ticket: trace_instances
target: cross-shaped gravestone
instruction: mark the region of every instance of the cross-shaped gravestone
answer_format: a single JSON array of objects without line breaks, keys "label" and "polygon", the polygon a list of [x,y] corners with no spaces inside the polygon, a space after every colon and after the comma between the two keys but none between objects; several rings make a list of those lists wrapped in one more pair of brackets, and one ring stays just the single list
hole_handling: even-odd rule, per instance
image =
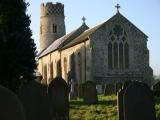
[{"label": "cross-shaped gravestone", "polygon": [[118,3],[115,7],[117,8],[117,12],[119,12],[120,5]]}]

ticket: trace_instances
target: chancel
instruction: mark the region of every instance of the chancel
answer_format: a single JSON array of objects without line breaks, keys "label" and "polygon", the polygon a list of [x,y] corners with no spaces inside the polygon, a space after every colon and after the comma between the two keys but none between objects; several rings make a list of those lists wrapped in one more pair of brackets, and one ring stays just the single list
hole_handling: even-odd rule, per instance
[{"label": "chancel", "polygon": [[102,23],[90,29],[86,24],[86,19],[84,16],[82,19],[82,25],[66,35],[64,16],[64,5],[60,3],[47,3],[41,5],[40,36],[40,52],[38,56],[38,68],[43,77],[43,84],[49,84],[52,79],[60,75],[68,82],[72,79],[74,83],[80,85],[87,81],[91,81],[95,83],[100,90],[104,84],[110,84],[123,83],[127,81],[141,81],[150,85],[151,85],[153,73],[152,69],[149,64],[149,51],[147,47],[147,43],[148,39],[147,35],[144,33],[120,13],[120,7],[118,3],[116,6],[117,13],[114,16]]}]

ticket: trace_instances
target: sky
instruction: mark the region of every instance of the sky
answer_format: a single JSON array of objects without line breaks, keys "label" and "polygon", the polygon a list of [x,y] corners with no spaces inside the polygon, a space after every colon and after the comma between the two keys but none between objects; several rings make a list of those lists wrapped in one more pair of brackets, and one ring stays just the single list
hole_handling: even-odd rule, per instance
[{"label": "sky", "polygon": [[68,33],[77,28],[82,24],[82,17],[84,16],[86,19],[86,23],[89,27],[93,27],[107,20],[113,16],[116,12],[116,10],[115,6],[118,2],[121,7],[119,12],[124,16],[148,36],[148,47],[150,51],[150,65],[154,71],[154,75],[160,75],[160,29],[159,31],[160,25],[160,0],[49,0],[26,0],[30,5],[28,8],[27,15],[28,13],[31,17],[31,26],[30,26],[33,33],[33,39],[34,39],[37,46],[37,50],[39,50],[39,38],[40,16],[40,5],[43,3],[49,2],[53,2],[54,3],[59,2],[64,4],[66,32]]}]

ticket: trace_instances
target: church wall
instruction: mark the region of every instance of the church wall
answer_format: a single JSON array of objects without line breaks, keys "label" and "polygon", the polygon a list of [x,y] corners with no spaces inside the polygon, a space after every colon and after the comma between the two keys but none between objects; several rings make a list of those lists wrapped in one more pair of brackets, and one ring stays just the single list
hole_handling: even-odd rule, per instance
[{"label": "church wall", "polygon": [[60,61],[60,52],[59,51],[55,51],[51,53],[51,59],[50,63],[52,63],[53,71],[53,76],[50,76],[50,78],[54,78],[58,76],[58,72],[59,72],[57,69],[58,65],[58,61]]},{"label": "church wall", "polygon": [[45,56],[40,59],[39,60],[39,66],[38,64],[39,71],[42,75],[43,76],[43,80],[42,81],[41,80],[42,84],[47,84],[49,76],[48,72],[49,74],[49,66],[50,56],[48,55],[46,56]]},{"label": "church wall", "polygon": [[[149,52],[147,46],[147,37],[139,31],[133,25],[122,19],[117,19],[112,21],[108,23],[106,23],[93,33],[90,35],[92,51],[92,73],[93,79],[97,84],[108,83],[124,82],[127,80],[140,80],[145,82],[149,85],[152,77],[152,70],[149,66]],[[108,62],[108,44],[110,40],[109,36],[110,32],[114,25],[117,25],[115,24],[119,24],[123,27],[127,34],[127,41],[129,48],[129,68],[121,69],[109,69]],[[120,42],[118,42],[119,46]]]},{"label": "church wall", "polygon": [[[85,78],[86,80],[90,80],[90,56],[88,55],[89,53],[89,39],[88,41],[81,43],[79,43],[79,44],[72,47],[66,49],[61,52],[61,60],[63,61],[62,64],[63,68],[62,66],[62,77],[65,79],[67,79],[68,75],[66,75],[67,72],[67,74],[71,71],[70,58],[70,57],[73,53],[75,57],[74,56],[75,64],[76,80],[77,83],[80,84],[84,82],[85,82]],[[65,71],[64,64],[64,59],[67,58],[67,71]],[[86,47],[86,68],[85,65],[85,45]],[[79,55],[81,55],[81,59],[80,60]],[[80,73],[80,68],[81,70],[81,76]],[[86,77],[85,74],[85,70],[86,72]]]},{"label": "church wall", "polygon": [[[43,80],[42,83],[45,84],[49,84],[53,78],[57,77],[57,63],[59,59],[60,61],[60,55],[58,51],[54,51],[56,52],[53,52],[47,55],[42,57],[42,58],[39,59],[39,63],[38,67],[39,71],[42,75],[43,76]],[[51,72],[52,70],[52,74]]]}]

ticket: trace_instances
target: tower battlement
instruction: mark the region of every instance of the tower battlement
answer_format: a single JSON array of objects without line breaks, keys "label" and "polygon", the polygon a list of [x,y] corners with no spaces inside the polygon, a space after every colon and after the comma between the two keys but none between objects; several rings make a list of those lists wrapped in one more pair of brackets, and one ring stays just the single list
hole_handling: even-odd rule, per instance
[{"label": "tower battlement", "polygon": [[41,4],[40,8],[41,12],[40,23],[40,51],[41,51],[46,48],[57,39],[63,36],[64,34],[65,36],[65,23],[64,18],[65,20],[64,13],[64,5],[61,3],[55,3],[49,2],[45,4],[43,4],[45,3]]},{"label": "tower battlement", "polygon": [[57,16],[61,15],[59,16],[64,16],[64,5],[61,3],[57,3],[59,2],[55,3],[49,2],[45,4],[43,2],[41,5],[41,17],[46,16],[48,16],[53,15],[51,16],[55,15],[59,15]]}]

